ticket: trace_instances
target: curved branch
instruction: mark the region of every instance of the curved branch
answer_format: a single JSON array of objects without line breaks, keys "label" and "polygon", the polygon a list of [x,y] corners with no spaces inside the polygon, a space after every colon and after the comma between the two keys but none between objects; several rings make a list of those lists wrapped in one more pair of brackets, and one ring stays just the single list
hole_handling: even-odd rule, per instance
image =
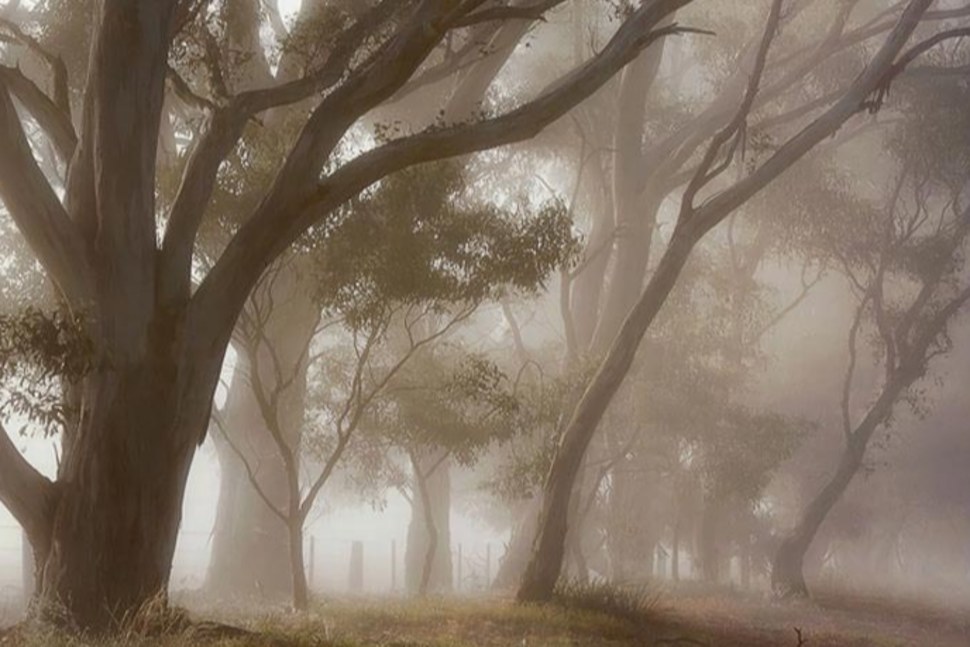
[{"label": "curved branch", "polygon": [[13,444],[4,426],[0,422],[0,500],[24,529],[32,543],[46,541],[52,521],[52,510],[54,498],[54,484],[30,465]]},{"label": "curved branch", "polygon": [[5,77],[0,74],[0,196],[7,207],[16,225],[51,278],[70,304],[84,306],[93,293],[92,272],[87,259],[83,240],[34,158],[18,114],[11,99]]},{"label": "curved branch", "polygon": [[31,80],[18,68],[0,65],[0,79],[34,118],[47,135],[65,164],[69,163],[76,147],[78,139],[69,115],[53,101]]},{"label": "curved branch", "polygon": [[815,146],[834,133],[855,114],[867,107],[868,98],[886,83],[887,75],[892,72],[894,63],[933,0],[912,0],[903,13],[898,23],[867,67],[846,91],[843,96],[818,118],[790,139],[771,157],[747,177],[713,197],[696,210],[696,217],[702,229],[712,228],[728,214],[743,204],[789,168]]},{"label": "curved branch", "polygon": [[70,119],[70,99],[67,68],[63,59],[44,48],[39,41],[22,30],[19,25],[8,19],[0,17],[0,26],[8,32],[11,36],[45,61],[51,70],[53,89],[53,103]]},{"label": "curved branch", "polygon": [[286,208],[261,210],[239,230],[194,296],[207,324],[212,320],[205,315],[220,311],[232,316],[240,307],[253,283],[272,260],[307,229],[335,208],[383,177],[413,165],[467,154],[529,139],[594,93],[644,49],[660,38],[684,32],[678,25],[653,29],[667,16],[693,0],[663,0],[645,5],[623,24],[599,54],[560,80],[536,99],[502,116],[473,123],[434,128],[396,140],[360,155],[324,180],[308,198]]},{"label": "curved branch", "polygon": [[469,13],[455,21],[454,27],[467,27],[485,22],[511,20],[544,21],[546,13],[564,3],[566,0],[541,0],[525,6],[500,6]]}]

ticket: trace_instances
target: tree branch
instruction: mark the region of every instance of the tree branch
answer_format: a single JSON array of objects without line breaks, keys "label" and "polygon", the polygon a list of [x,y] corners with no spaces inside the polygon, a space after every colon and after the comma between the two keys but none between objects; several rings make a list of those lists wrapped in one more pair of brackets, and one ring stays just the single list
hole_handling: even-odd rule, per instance
[{"label": "tree branch", "polygon": [[0,17],[0,27],[6,30],[16,40],[43,59],[51,69],[53,92],[53,103],[66,115],[69,121],[71,111],[69,95],[67,68],[62,58],[53,54],[41,45],[39,41],[23,31],[17,24],[10,20]]},{"label": "tree branch", "polygon": [[54,498],[54,484],[30,465],[13,444],[5,427],[0,422],[0,500],[24,529],[32,543],[49,541],[47,537],[52,521],[51,515]]},{"label": "tree branch", "polygon": [[308,228],[346,201],[386,175],[417,164],[471,153],[531,138],[600,88],[645,48],[660,38],[683,32],[677,25],[653,30],[667,15],[688,4],[693,0],[662,0],[644,5],[627,20],[598,55],[561,79],[536,99],[502,116],[476,123],[433,128],[416,135],[399,139],[360,155],[325,179],[312,194],[293,205],[292,198],[286,208],[262,209],[239,230],[195,295],[201,312],[221,311],[233,317],[253,283],[273,258],[295,240]]},{"label": "tree branch", "polygon": [[467,27],[485,22],[511,20],[544,21],[546,13],[564,3],[566,0],[541,0],[525,6],[501,6],[472,12],[458,19],[452,24],[456,27]]},{"label": "tree branch", "polygon": [[0,75],[0,194],[14,221],[50,277],[69,303],[76,306],[85,306],[93,293],[92,272],[87,259],[83,240],[35,160],[18,115],[10,96],[5,75]]},{"label": "tree branch", "polygon": [[221,434],[224,440],[233,453],[237,456],[243,466],[251,486],[260,498],[273,514],[286,524],[288,521],[286,514],[273,503],[259,482],[256,474],[242,450],[238,448],[229,435],[226,429],[219,413],[214,411],[212,416],[212,420]]},{"label": "tree branch", "polygon": [[903,13],[898,23],[864,71],[848,88],[841,99],[834,104],[817,119],[791,138],[773,155],[752,173],[729,188],[713,197],[696,210],[696,217],[701,228],[706,230],[714,226],[728,214],[743,204],[790,167],[816,145],[835,132],[849,119],[865,107],[868,97],[886,82],[887,73],[893,69],[893,63],[920,22],[923,15],[933,0],[912,0]]},{"label": "tree branch", "polygon": [[0,66],[0,79],[34,118],[50,139],[65,165],[69,163],[77,143],[77,136],[69,115],[59,107],[32,81],[17,67]]}]

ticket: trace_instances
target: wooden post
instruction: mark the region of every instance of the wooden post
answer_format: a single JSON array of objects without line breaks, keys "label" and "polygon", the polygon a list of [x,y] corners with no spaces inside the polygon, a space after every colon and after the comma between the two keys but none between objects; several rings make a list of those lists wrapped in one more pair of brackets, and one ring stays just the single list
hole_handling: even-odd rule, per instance
[{"label": "wooden post", "polygon": [[751,536],[746,534],[744,543],[742,545],[739,557],[740,561],[740,577],[742,589],[746,590],[750,589],[751,583]]},{"label": "wooden post", "polygon": [[310,538],[308,571],[308,587],[311,593],[314,589],[315,571],[316,573],[315,564],[315,536],[311,534]]},{"label": "wooden post", "polygon": [[463,553],[462,549],[462,545],[463,544],[459,543],[457,549],[457,580],[456,591],[461,592],[463,574],[462,571],[462,557]]},{"label": "wooden post", "polygon": [[354,593],[359,593],[363,592],[363,562],[364,558],[362,541],[353,541],[351,547],[350,569],[349,573],[348,588],[349,592]]},{"label": "wooden post", "polygon": [[680,527],[679,518],[677,518],[674,524],[672,537],[671,560],[671,579],[675,582],[680,582]]},{"label": "wooden post", "polygon": [[395,592],[397,589],[397,557],[396,540],[391,540],[391,592]]},{"label": "wooden post", "polygon": [[486,555],[485,568],[484,589],[489,591],[491,583],[491,543],[486,543]]}]

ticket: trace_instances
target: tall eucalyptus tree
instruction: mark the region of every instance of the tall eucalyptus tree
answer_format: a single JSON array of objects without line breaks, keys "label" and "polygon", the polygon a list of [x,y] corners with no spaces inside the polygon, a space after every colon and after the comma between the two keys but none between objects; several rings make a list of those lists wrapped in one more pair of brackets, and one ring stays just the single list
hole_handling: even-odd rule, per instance
[{"label": "tall eucalyptus tree", "polygon": [[[211,67],[210,98],[194,93],[206,112],[204,126],[191,137],[180,183],[168,209],[159,210],[157,161],[167,80],[186,89],[170,64],[174,39],[188,26],[208,17],[208,1],[158,0],[152,3],[105,0],[93,5],[91,45],[80,113],[76,126],[60,90],[50,96],[15,72],[0,77],[0,198],[59,293],[65,308],[79,315],[93,346],[93,367],[78,385],[81,415],[77,425],[66,431],[62,463],[54,483],[40,474],[6,441],[0,443],[0,498],[24,527],[37,556],[40,599],[58,604],[79,628],[100,630],[167,589],[189,467],[205,432],[224,354],[238,314],[264,270],[311,228],[325,224],[335,209],[390,173],[416,164],[466,154],[532,137],[603,85],[650,44],[678,29],[660,26],[665,17],[692,0],[653,0],[631,12],[601,52],[507,113],[459,123],[445,123],[376,145],[344,162],[334,153],[360,118],[394,97],[412,78],[441,61],[457,37],[484,23],[536,17],[562,2],[536,2],[521,6],[481,0],[386,0],[358,4],[316,35],[323,59],[293,80],[235,93],[227,92],[225,69]],[[311,103],[304,122],[276,173],[208,271],[199,276],[193,253],[221,167],[251,123],[273,108],[305,101]],[[14,95],[57,146],[68,175],[62,192],[36,163]]]}]

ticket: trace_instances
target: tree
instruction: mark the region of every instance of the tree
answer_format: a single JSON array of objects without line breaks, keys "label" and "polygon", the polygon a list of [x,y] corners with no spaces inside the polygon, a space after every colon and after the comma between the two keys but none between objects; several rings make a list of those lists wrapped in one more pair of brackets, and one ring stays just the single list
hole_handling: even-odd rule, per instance
[{"label": "tree", "polygon": [[[206,586],[215,591],[235,594],[288,595],[289,586],[286,530],[253,488],[235,451],[217,435],[216,442],[221,469],[220,497]],[[397,93],[390,104],[360,125],[373,133],[390,131],[385,124],[408,123],[414,129],[433,122],[436,117],[425,109],[428,103],[448,102],[439,119],[450,122],[472,119],[486,104],[484,94],[531,23],[528,19],[505,22],[489,22],[476,26],[457,53],[419,74]],[[293,447],[299,444],[306,398],[305,336],[318,320],[320,307],[316,301],[313,272],[304,267],[312,255],[305,254],[279,267],[274,281],[262,281],[258,289],[280,290],[280,294],[255,295],[248,303],[270,301],[276,311],[266,323],[265,343],[236,344],[237,362],[253,365],[247,353],[275,351],[283,374],[295,373],[285,389],[274,384],[274,375],[265,376],[261,384],[272,391],[283,390],[283,433]],[[288,139],[303,117],[299,105],[274,109],[265,119],[273,126],[245,136],[244,144],[226,161],[233,164],[221,173],[218,195],[213,201],[219,224],[206,255],[213,263],[239,223],[237,213],[244,211],[258,189],[270,180],[282,153],[279,142]],[[288,496],[286,468],[275,447],[272,434],[260,423],[259,406],[243,371],[235,371],[223,420],[226,432],[252,464],[259,463],[259,478],[264,494],[281,506]],[[258,6],[249,0],[221,6],[223,28],[196,38],[208,52],[216,39],[222,59],[241,62],[235,85],[244,90],[267,86],[273,79],[271,57],[262,43]],[[310,1],[301,4],[300,18],[292,30],[271,16],[272,27],[282,50],[276,81],[295,81],[304,65],[320,56],[312,37],[320,21],[329,19],[326,7]],[[456,72],[455,89],[442,82],[450,72]]]},{"label": "tree", "polygon": [[[313,273],[313,281],[302,281],[298,289],[318,284],[314,301],[325,319],[318,332],[317,321],[295,336],[296,359],[282,354],[287,349],[269,335],[277,308],[274,296],[288,296],[271,285],[285,275],[279,265],[264,274],[265,289],[255,290],[238,326],[239,343],[252,364],[242,369],[254,395],[261,420],[273,441],[273,453],[253,460],[219,422],[223,438],[244,465],[250,484],[287,529],[294,608],[305,611],[310,601],[303,555],[303,529],[318,497],[383,394],[409,364],[474,314],[481,304],[508,292],[535,293],[551,272],[567,262],[573,246],[568,219],[556,205],[548,205],[533,215],[503,212],[465,197],[463,169],[456,163],[443,162],[409,169],[387,177],[373,193],[350,202],[330,230],[304,242],[304,269]],[[323,357],[344,368],[325,377],[323,412],[304,427],[304,411],[294,410],[288,392]],[[275,502],[259,475],[264,458],[283,463],[287,496]],[[417,490],[427,499],[427,481],[452,451],[434,459],[433,468],[420,468],[419,451],[410,442],[407,448],[416,471]],[[335,362],[340,346],[348,350],[347,362]],[[426,591],[429,571],[426,567],[421,590]],[[434,533],[429,553],[434,554]],[[446,433],[438,428],[440,442]],[[322,348],[312,348],[315,339]]]},{"label": "tree", "polygon": [[[186,477],[196,449],[204,437],[223,358],[236,319],[259,277],[308,229],[325,225],[338,207],[390,173],[423,162],[465,154],[529,138],[597,90],[648,45],[678,29],[656,29],[666,16],[691,0],[654,0],[632,12],[601,52],[535,98],[502,115],[458,124],[445,123],[374,147],[345,162],[334,156],[339,143],[359,119],[393,97],[427,62],[433,66],[450,34],[466,34],[482,23],[540,15],[560,2],[513,6],[475,2],[385,0],[357,6],[320,30],[321,58],[297,79],[234,94],[217,66],[211,66],[211,99],[186,88],[169,66],[173,41],[187,26],[207,20],[206,3],[182,0],[142,3],[108,0],[96,4],[81,115],[75,132],[57,64],[53,98],[15,74],[0,78],[0,195],[10,215],[57,289],[66,309],[81,316],[94,350],[93,368],[78,385],[83,413],[77,425],[65,433],[63,458],[55,485],[30,468],[7,442],[0,445],[0,468],[19,477],[3,480],[2,496],[27,532],[40,567],[39,598],[60,607],[79,629],[101,630],[166,589],[179,524]],[[209,271],[193,287],[195,243],[222,163],[255,118],[274,108],[312,99],[305,122],[276,174]],[[204,128],[192,132],[181,180],[166,212],[156,205],[157,159],[168,78],[206,109]],[[36,161],[11,95],[17,96],[48,138],[59,141],[60,162],[68,167],[62,197]]]},{"label": "tree", "polygon": [[738,181],[696,205],[698,195],[726,170],[740,150],[748,117],[756,102],[771,44],[781,18],[781,2],[774,2],[762,40],[754,53],[754,64],[741,102],[726,126],[717,131],[690,173],[672,236],[653,274],[620,329],[567,424],[545,486],[545,495],[533,554],[517,596],[522,601],[544,601],[550,598],[562,567],[569,506],[575,480],[597,426],[631,366],[640,343],[673,288],[694,246],[704,235],[862,110],[876,107],[890,81],[913,56],[925,50],[925,44],[903,53],[907,43],[931,4],[930,0],[911,1],[862,74],[846,87],[816,119],[785,141],[766,159]]},{"label": "tree", "polygon": [[518,399],[508,379],[495,364],[456,346],[441,344],[424,352],[421,358],[400,375],[388,389],[378,424],[384,437],[406,456],[411,468],[410,485],[405,493],[412,507],[412,519],[409,527],[405,578],[408,588],[420,597],[433,590],[449,590],[452,584],[448,522],[450,502],[450,477],[442,469],[451,461],[465,467],[472,466],[490,446],[507,440],[517,432]]},{"label": "tree", "polygon": [[[932,360],[950,351],[949,328],[970,299],[965,263],[970,217],[966,191],[966,136],[969,131],[965,116],[950,112],[953,87],[958,95],[966,96],[961,86],[944,84],[945,100],[940,104],[938,88],[928,87],[924,98],[913,101],[911,123],[889,144],[896,157],[896,172],[886,204],[864,211],[855,221],[825,233],[826,249],[833,256],[858,300],[848,336],[848,364],[843,381],[840,407],[844,444],[836,469],[805,507],[796,524],[779,546],[772,569],[772,586],[781,596],[806,596],[808,592],[803,571],[804,557],[821,526],[863,465],[867,449],[878,430],[891,425],[895,408],[906,401],[918,408],[925,407],[915,386],[926,377]],[[853,401],[859,375],[859,337],[871,330],[883,376],[872,400],[858,413]]]}]

